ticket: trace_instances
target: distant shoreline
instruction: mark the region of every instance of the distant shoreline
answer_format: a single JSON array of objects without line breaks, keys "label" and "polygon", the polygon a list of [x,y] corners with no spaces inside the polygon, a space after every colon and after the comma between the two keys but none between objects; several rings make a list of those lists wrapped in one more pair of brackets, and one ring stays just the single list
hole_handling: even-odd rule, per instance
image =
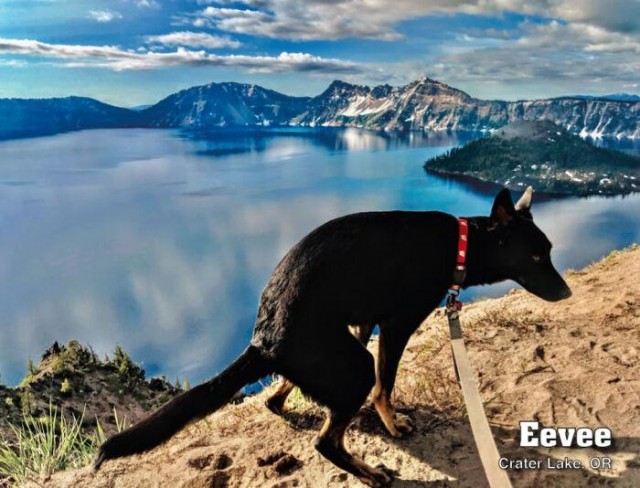
[{"label": "distant shoreline", "polygon": [[[424,167],[424,171],[429,175],[445,181],[449,181],[459,183],[473,191],[483,195],[491,195],[504,188],[504,185],[467,175],[438,171],[430,168]],[[611,198],[622,197],[640,193],[640,190],[630,192],[611,194],[589,194],[585,195],[566,193],[558,193],[539,191],[535,190],[535,185],[534,188],[537,202],[556,201],[571,198],[579,198],[583,199],[596,198]],[[524,192],[525,188],[520,189],[516,188],[509,188],[514,192]]]},{"label": "distant shoreline", "polygon": [[[190,135],[224,133],[259,133],[272,134],[283,133],[283,135],[295,134],[297,132],[314,132],[354,130],[376,134],[382,137],[406,137],[417,134],[438,136],[447,135],[468,135],[471,140],[490,135],[499,129],[444,129],[440,128],[426,129],[411,128],[402,130],[398,129],[388,130],[347,124],[343,125],[315,126],[290,124],[286,125],[274,125],[268,126],[260,125],[196,127],[150,127],[142,124],[138,125],[106,127],[91,127],[54,131],[48,131],[27,133],[23,132],[9,135],[0,133],[0,143],[30,139],[50,137],[81,132],[109,130],[158,130],[175,131],[182,134]],[[602,136],[595,138],[589,136],[585,139],[591,141],[598,147],[609,148],[609,144],[614,143],[623,147],[614,149],[624,153],[633,154],[640,153],[640,139],[631,137]]]},{"label": "distant shoreline", "polygon": [[[492,195],[504,188],[505,185],[485,180],[472,176],[435,170],[424,166],[424,171],[429,175],[445,181],[449,181],[459,183],[472,190],[483,195]],[[554,193],[550,192],[536,191],[534,186],[536,202],[551,201],[555,201],[570,198],[608,197],[614,197],[624,195],[582,195],[563,193]],[[523,192],[526,188],[522,186],[522,189],[514,188],[509,188],[514,192]]]}]

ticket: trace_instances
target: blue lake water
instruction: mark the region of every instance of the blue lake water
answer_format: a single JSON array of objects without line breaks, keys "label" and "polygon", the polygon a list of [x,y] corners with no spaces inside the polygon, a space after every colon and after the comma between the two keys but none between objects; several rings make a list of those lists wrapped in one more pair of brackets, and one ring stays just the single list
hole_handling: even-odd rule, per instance
[{"label": "blue lake water", "polygon": [[[459,134],[414,134],[402,137],[355,130],[317,130],[221,131],[188,136],[174,130],[128,130],[89,131],[0,143],[0,382],[14,384],[24,375],[27,358],[36,359],[54,341],[64,342],[73,338],[92,346],[99,354],[110,353],[118,342],[151,373],[186,378],[195,383],[222,369],[245,346],[250,337],[259,294],[275,265],[291,246],[312,229],[333,217],[358,211],[398,209],[415,210],[437,209],[459,215],[483,215],[489,212],[494,195],[425,174],[422,162],[474,136]],[[565,199],[534,204],[534,217],[554,243],[553,258],[560,269],[583,266],[615,249],[640,240],[640,195],[621,198]],[[509,283],[466,291],[465,298],[498,295],[517,285]],[[638,153],[637,145],[622,149]]]}]

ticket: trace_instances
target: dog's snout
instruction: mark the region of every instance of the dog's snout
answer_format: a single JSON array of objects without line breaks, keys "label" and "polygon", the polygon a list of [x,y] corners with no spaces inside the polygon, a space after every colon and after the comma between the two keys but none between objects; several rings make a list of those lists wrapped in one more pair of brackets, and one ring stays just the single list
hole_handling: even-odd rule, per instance
[{"label": "dog's snout", "polygon": [[571,290],[567,285],[561,293],[561,299],[566,299],[572,296],[572,292]]}]

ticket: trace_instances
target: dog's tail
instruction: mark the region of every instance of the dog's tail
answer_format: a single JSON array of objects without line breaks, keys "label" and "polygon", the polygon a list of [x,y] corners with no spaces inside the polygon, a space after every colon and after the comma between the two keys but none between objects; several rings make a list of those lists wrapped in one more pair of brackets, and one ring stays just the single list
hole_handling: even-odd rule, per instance
[{"label": "dog's tail", "polygon": [[268,361],[264,359],[257,348],[250,345],[231,365],[214,378],[179,395],[135,425],[113,436],[101,445],[94,464],[94,469],[97,470],[105,460],[122,457],[149,450],[168,439],[193,420],[199,419],[215,411],[228,403],[235,393],[245,385],[256,381],[271,372]]}]

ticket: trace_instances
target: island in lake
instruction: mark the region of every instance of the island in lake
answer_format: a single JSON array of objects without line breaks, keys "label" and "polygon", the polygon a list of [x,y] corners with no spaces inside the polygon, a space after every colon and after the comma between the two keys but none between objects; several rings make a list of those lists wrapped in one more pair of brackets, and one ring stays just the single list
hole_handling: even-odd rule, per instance
[{"label": "island in lake", "polygon": [[621,152],[598,147],[550,121],[517,121],[495,131],[492,135],[476,140],[425,162],[425,169],[432,174],[459,177],[468,177],[505,186],[519,191],[530,185],[540,192],[562,195],[618,195],[640,191],[640,158]]}]

